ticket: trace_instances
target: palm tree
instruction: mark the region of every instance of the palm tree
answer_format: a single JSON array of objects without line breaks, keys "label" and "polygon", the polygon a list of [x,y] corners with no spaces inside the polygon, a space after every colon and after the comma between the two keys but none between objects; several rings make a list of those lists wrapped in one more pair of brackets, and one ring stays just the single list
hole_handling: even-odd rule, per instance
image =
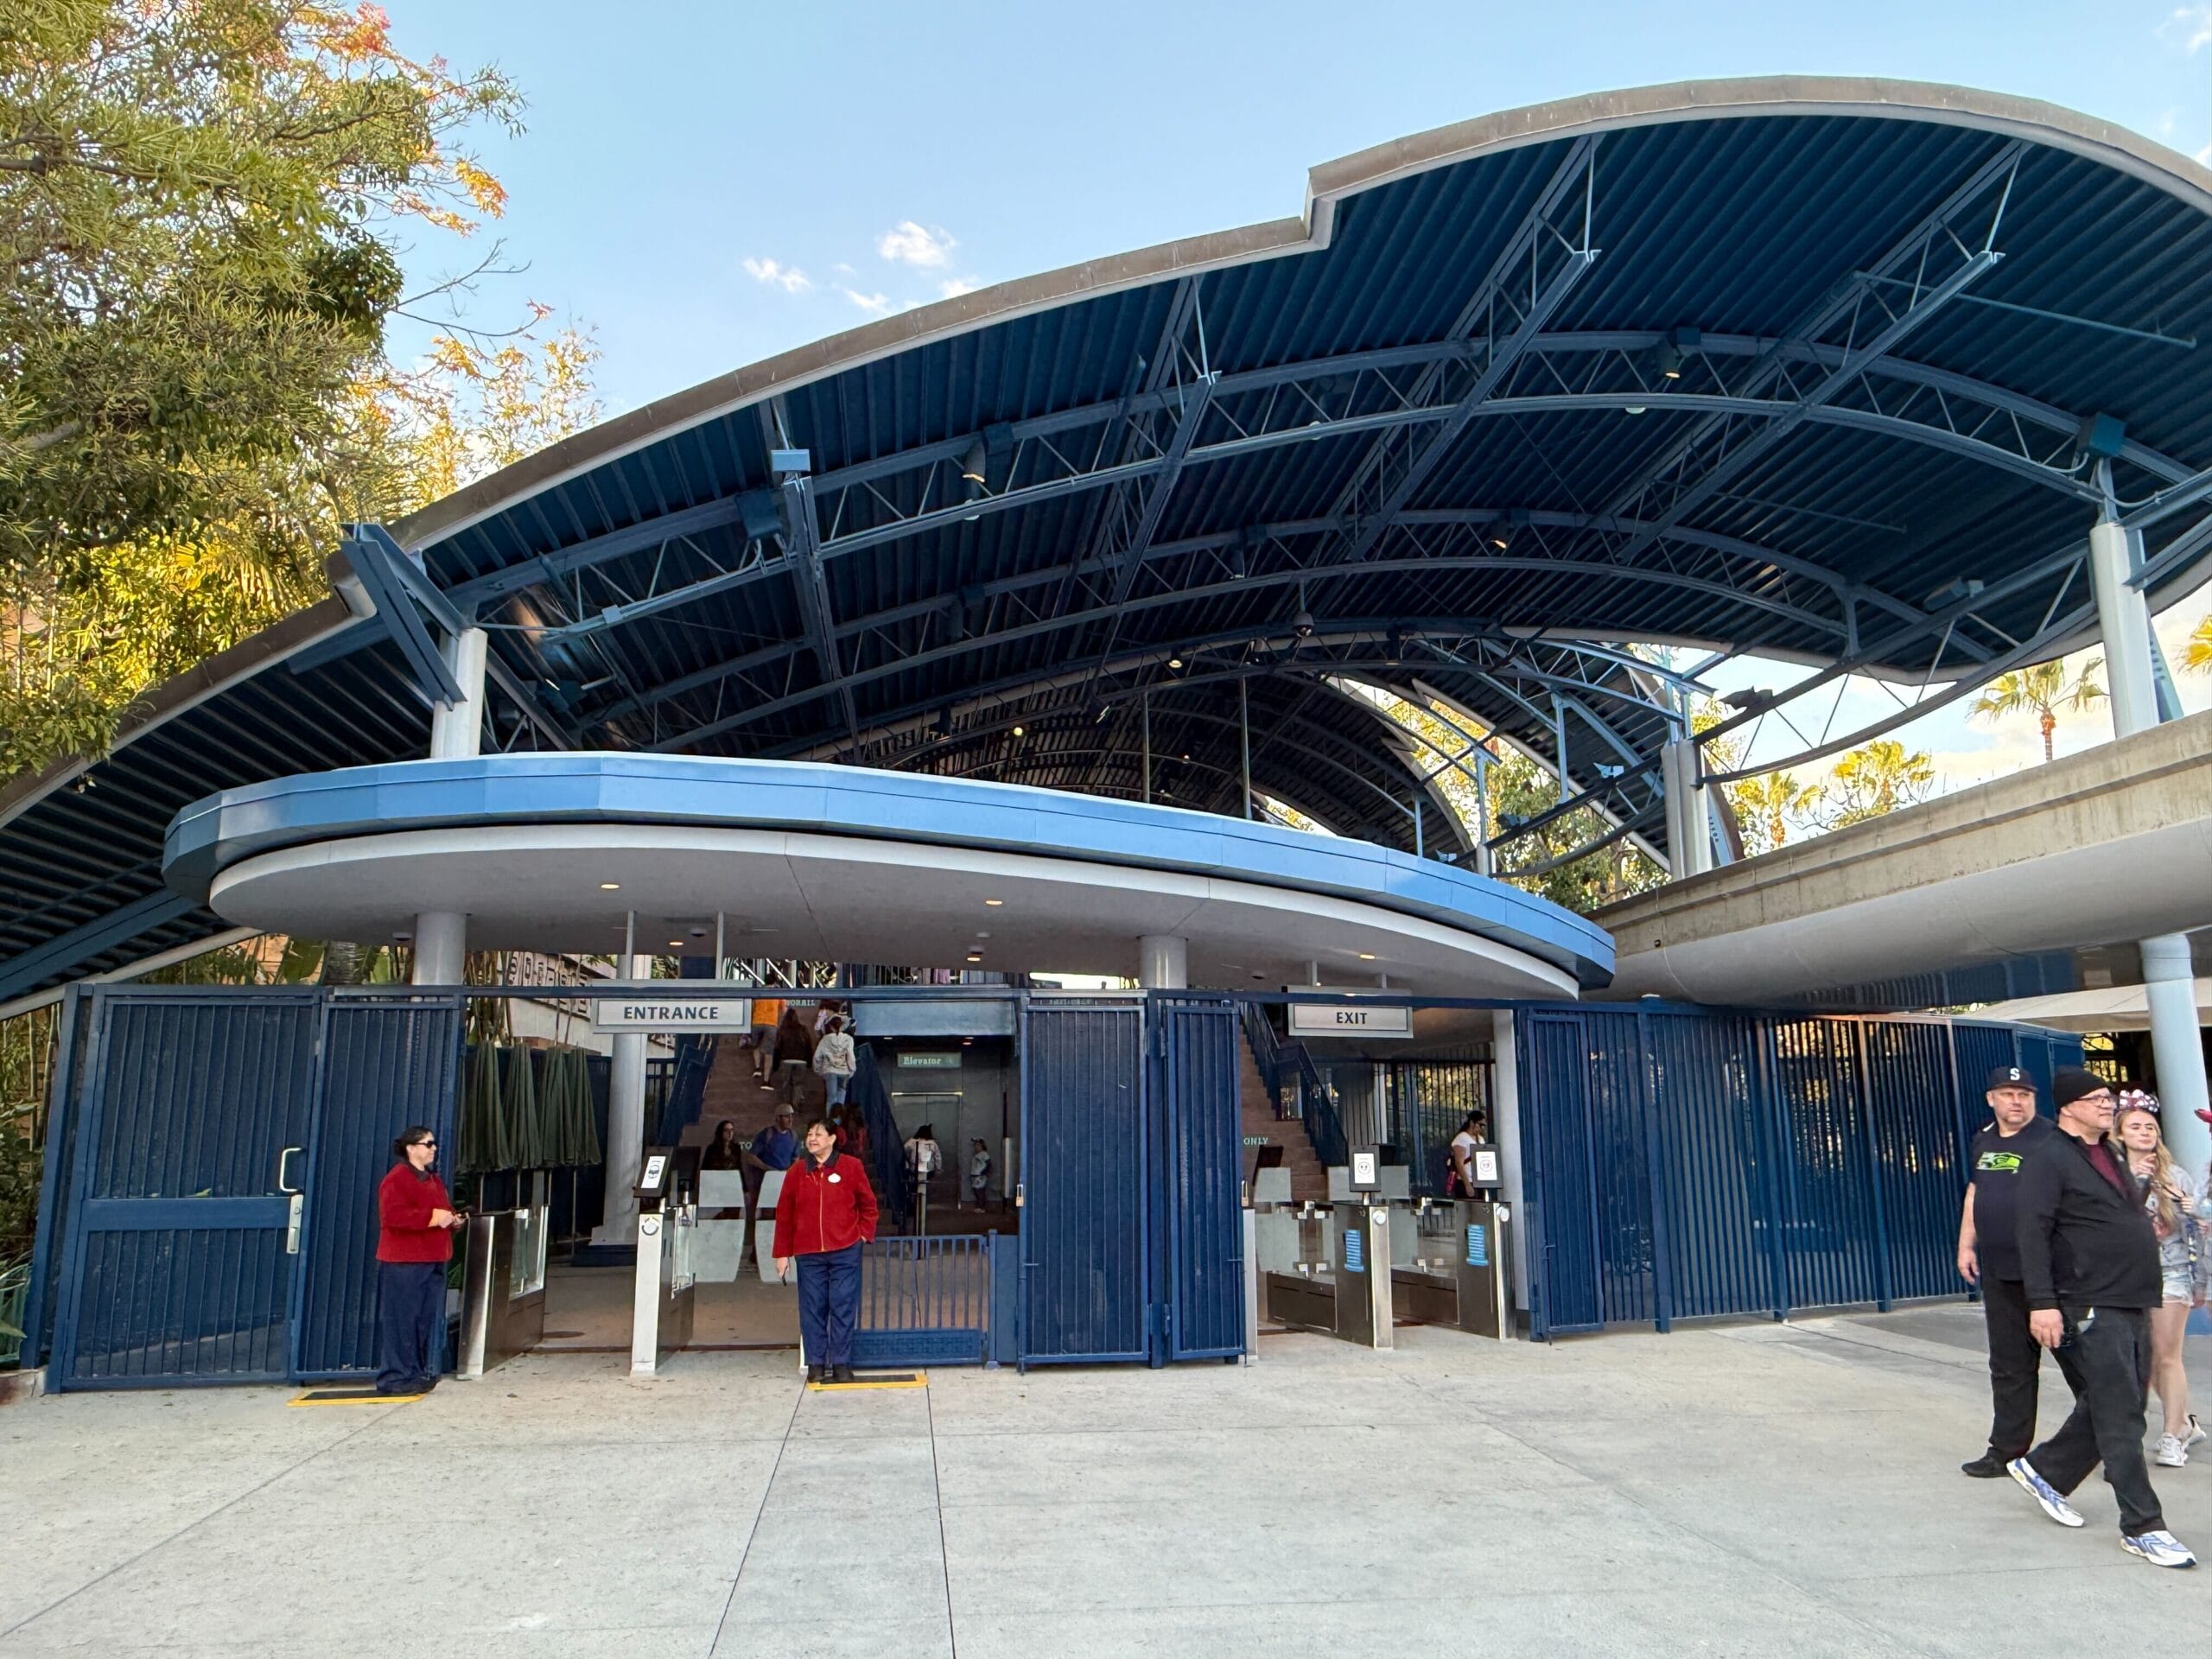
[{"label": "palm tree", "polygon": [[1790,823],[1802,823],[1810,817],[1821,792],[1819,785],[1802,784],[1791,772],[1777,771],[1726,785],[1729,799],[1745,831],[1747,849],[1753,853],[1774,850],[1784,845]]},{"label": "palm tree", "polygon": [[1825,784],[1811,791],[1823,830],[1840,829],[1927,799],[1933,791],[1936,776],[1931,758],[1925,751],[1909,751],[1897,740],[1878,739],[1841,755]]},{"label": "palm tree", "polygon": [[1970,707],[1969,715],[1993,720],[2031,710],[2038,717],[2046,763],[2054,758],[2054,736],[2059,709],[2082,710],[2106,695],[2103,689],[2093,677],[2101,665],[2101,658],[2091,658],[2071,682],[2067,681],[2063,660],[2053,660],[2002,674],[1988,683]]},{"label": "palm tree", "polygon": [[2189,637],[2183,649],[2183,667],[2186,671],[2212,674],[2212,613],[2208,613],[2198,623]]}]

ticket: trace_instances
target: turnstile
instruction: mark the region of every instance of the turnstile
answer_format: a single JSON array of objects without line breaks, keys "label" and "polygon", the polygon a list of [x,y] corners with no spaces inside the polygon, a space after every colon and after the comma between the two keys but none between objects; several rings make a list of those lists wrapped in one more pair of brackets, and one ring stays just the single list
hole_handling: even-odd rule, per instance
[{"label": "turnstile", "polygon": [[1392,1269],[1397,1315],[1413,1322],[1446,1325],[1478,1335],[1504,1339],[1513,1336],[1510,1263],[1506,1252],[1510,1206],[1487,1199],[1415,1200],[1401,1230],[1411,1235],[1409,1250]]},{"label": "turnstile", "polygon": [[654,1376],[668,1355],[689,1344],[692,1332],[695,1276],[690,1256],[697,1208],[678,1187],[675,1160],[670,1148],[648,1151],[636,1192],[639,1208],[634,1285],[631,1376]]},{"label": "turnstile", "polygon": [[544,1333],[546,1274],[550,1234],[550,1204],[545,1172],[534,1173],[530,1203],[521,1207],[469,1217],[467,1227],[456,1375],[473,1379],[537,1344]]},{"label": "turnstile", "polygon": [[1451,1325],[1476,1335],[1501,1338],[1514,1335],[1506,1241],[1509,1206],[1489,1200],[1389,1200],[1376,1192],[1326,1207],[1309,1203],[1276,1214],[1278,1226],[1296,1225],[1299,1243],[1287,1268],[1269,1264],[1259,1274],[1269,1317],[1283,1324],[1325,1332],[1370,1348],[1391,1349],[1395,1321]]}]

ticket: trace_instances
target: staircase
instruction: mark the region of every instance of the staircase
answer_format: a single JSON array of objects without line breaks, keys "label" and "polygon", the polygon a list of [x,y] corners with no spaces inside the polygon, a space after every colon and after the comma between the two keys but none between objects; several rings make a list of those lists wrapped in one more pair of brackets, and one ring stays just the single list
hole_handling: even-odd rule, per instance
[{"label": "staircase", "polygon": [[1256,1140],[1284,1148],[1283,1166],[1289,1171],[1293,1201],[1325,1201],[1327,1195],[1326,1174],[1315,1153],[1303,1123],[1296,1118],[1277,1118],[1270,1093],[1256,1063],[1249,1040],[1238,1041],[1241,1131],[1248,1147]]},{"label": "staircase", "polygon": [[[683,1129],[683,1145],[704,1146],[711,1143],[721,1122],[727,1119],[735,1122],[741,1144],[749,1144],[754,1135],[772,1123],[778,1107],[774,1087],[762,1087],[754,1081],[753,1052],[731,1039],[718,1044],[705,1082],[700,1120]],[[795,1109],[799,1122],[823,1111],[826,1103],[826,1086],[810,1068],[804,1073]]]}]

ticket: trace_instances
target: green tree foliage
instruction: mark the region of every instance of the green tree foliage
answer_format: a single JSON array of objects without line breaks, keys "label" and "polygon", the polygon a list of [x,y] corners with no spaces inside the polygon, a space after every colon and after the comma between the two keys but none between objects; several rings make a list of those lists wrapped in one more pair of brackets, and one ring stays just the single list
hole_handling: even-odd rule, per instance
[{"label": "green tree foliage", "polygon": [[1936,779],[1932,760],[1924,751],[1909,750],[1897,740],[1877,739],[1841,756],[1820,786],[1809,809],[1813,820],[1821,830],[1839,830],[1928,799],[1934,792]]},{"label": "green tree foliage", "polygon": [[2071,681],[2067,678],[2063,661],[2056,659],[2002,674],[1989,683],[1969,706],[1970,716],[1993,721],[2021,713],[2033,713],[2038,720],[2045,762],[2053,760],[2058,710],[2083,710],[2106,695],[2094,677],[2101,666],[2101,658],[2091,658]]},{"label": "green tree foliage", "polygon": [[589,335],[570,327],[540,340],[530,327],[495,340],[454,328],[417,365],[394,365],[385,353],[385,324],[400,306],[397,238],[416,228],[465,238],[502,210],[504,190],[460,143],[477,123],[514,124],[519,99],[494,71],[461,78],[396,51],[383,13],[259,0],[15,0],[0,16],[0,776],[103,748],[136,696],[327,592],[321,568],[343,520],[396,518],[594,419]]}]

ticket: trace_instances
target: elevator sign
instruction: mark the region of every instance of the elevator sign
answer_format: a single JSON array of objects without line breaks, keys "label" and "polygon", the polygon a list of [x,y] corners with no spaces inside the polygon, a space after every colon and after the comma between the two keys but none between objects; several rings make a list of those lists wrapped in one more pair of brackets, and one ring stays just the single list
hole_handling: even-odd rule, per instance
[{"label": "elevator sign", "polygon": [[626,996],[593,999],[593,1029],[601,1033],[720,1032],[748,1033],[752,1025],[752,1001],[747,999]]},{"label": "elevator sign", "polygon": [[1289,1004],[1289,1033],[1294,1036],[1326,1036],[1407,1039],[1413,1035],[1410,1007],[1364,1003],[1296,1003]]}]

